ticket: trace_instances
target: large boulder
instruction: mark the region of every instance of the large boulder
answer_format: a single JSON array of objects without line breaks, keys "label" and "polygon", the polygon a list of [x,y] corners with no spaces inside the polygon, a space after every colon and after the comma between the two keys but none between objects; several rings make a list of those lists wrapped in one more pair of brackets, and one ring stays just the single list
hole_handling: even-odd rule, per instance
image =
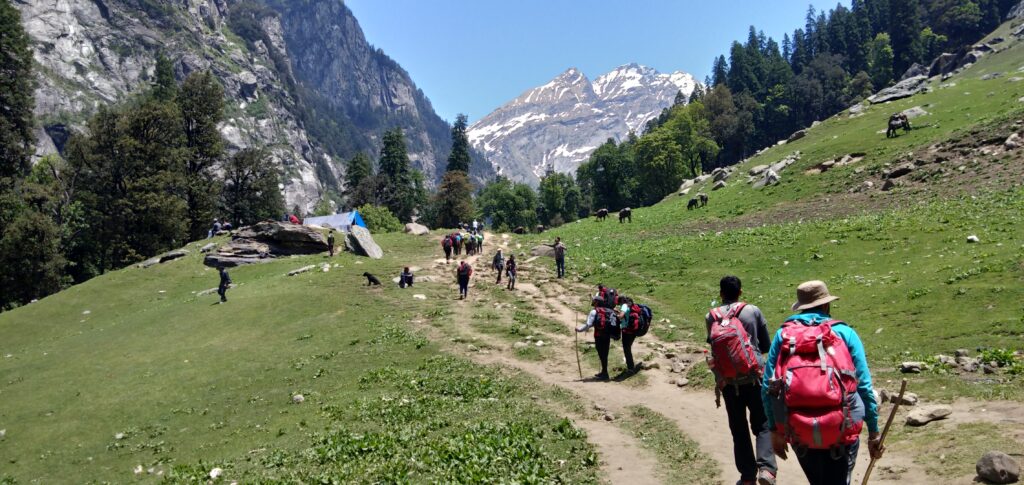
[{"label": "large boulder", "polygon": [[751,176],[756,176],[760,175],[765,172],[770,168],[769,165],[758,165],[751,168],[748,173]]},{"label": "large boulder", "polygon": [[547,245],[539,245],[532,248],[530,252],[531,256],[546,257],[554,258],[554,247]]},{"label": "large boulder", "polygon": [[353,253],[360,255],[369,257],[373,259],[381,259],[383,256],[383,252],[379,245],[373,239],[370,231],[360,226],[353,225],[350,233],[347,234],[346,241],[346,246],[351,249]]},{"label": "large boulder", "polygon": [[805,137],[807,133],[808,132],[804,129],[795,132],[791,134],[789,138],[788,137],[787,142],[793,142],[800,139]]},{"label": "large boulder", "polygon": [[918,63],[914,63],[914,64],[910,66],[900,79],[902,81],[913,77],[922,76],[928,76],[929,72],[929,68]]},{"label": "large boulder", "polygon": [[416,223],[409,223],[405,225],[404,232],[409,234],[416,235],[425,235],[429,234],[430,229],[423,225]]},{"label": "large boulder", "polygon": [[270,246],[256,241],[240,239],[237,239],[221,246],[216,252],[207,255],[204,259],[204,265],[212,267],[236,267],[240,265],[267,262],[271,260],[274,256],[271,252]]},{"label": "large boulder", "polygon": [[726,187],[727,185],[725,181],[717,181],[712,188],[712,190],[718,190]]},{"label": "large boulder", "polygon": [[909,119],[913,119],[921,116],[925,116],[931,114],[920,106],[916,106],[902,111],[901,113]]},{"label": "large boulder", "polygon": [[877,104],[909,97],[919,93],[925,90],[928,76],[915,76],[901,81],[895,85],[880,91],[872,96],[868,97],[868,101],[873,104]]},{"label": "large boulder", "polygon": [[1020,474],[1020,467],[1018,462],[1005,453],[997,451],[989,451],[982,456],[976,464],[976,472],[978,477],[989,483],[998,484],[1005,484],[1014,483],[1018,481]]},{"label": "large boulder", "polygon": [[958,66],[959,57],[955,54],[949,53],[943,53],[936,57],[929,68],[928,77],[940,76],[944,76],[953,72]]},{"label": "large boulder", "polygon": [[233,240],[249,240],[267,244],[272,254],[279,255],[315,254],[328,251],[326,240],[321,232],[305,226],[277,221],[265,221],[243,228],[236,232]]},{"label": "large boulder", "polygon": [[164,263],[185,257],[190,252],[185,249],[179,249],[177,250],[168,252],[160,256],[159,263]]}]

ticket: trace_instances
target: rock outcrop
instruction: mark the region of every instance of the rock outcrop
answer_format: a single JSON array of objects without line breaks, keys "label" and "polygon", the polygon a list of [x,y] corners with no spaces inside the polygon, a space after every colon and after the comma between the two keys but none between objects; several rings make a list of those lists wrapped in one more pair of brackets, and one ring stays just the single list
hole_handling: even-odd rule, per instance
[{"label": "rock outcrop", "polygon": [[928,77],[923,75],[908,78],[890,87],[884,89],[866,99],[873,104],[877,104],[909,97],[924,91],[927,87],[927,83]]},{"label": "rock outcrop", "polygon": [[216,252],[207,255],[204,259],[204,264],[213,267],[230,267],[267,261],[272,258],[281,256],[307,254],[316,254],[328,251],[326,240],[321,233],[305,226],[275,221],[265,221],[236,231],[232,241],[219,247]]}]

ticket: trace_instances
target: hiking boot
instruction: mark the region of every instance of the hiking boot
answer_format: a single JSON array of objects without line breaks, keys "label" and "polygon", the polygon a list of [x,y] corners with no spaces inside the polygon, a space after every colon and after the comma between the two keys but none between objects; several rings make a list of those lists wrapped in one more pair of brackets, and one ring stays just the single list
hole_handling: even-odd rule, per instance
[{"label": "hiking boot", "polygon": [[757,485],[776,485],[776,477],[774,473],[766,468],[761,468],[758,473],[757,478]]},{"label": "hiking boot", "polygon": [[610,379],[608,374],[604,372],[603,372],[596,374],[594,377],[595,379],[605,381]]}]

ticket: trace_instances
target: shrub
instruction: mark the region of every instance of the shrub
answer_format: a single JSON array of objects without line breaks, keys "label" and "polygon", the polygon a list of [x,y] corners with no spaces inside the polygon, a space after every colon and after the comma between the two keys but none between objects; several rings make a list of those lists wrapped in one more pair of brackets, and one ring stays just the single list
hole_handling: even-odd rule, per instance
[{"label": "shrub", "polygon": [[371,232],[377,233],[396,232],[400,231],[404,228],[401,223],[392,213],[388,208],[381,206],[377,206],[366,204],[357,209],[361,215]]}]

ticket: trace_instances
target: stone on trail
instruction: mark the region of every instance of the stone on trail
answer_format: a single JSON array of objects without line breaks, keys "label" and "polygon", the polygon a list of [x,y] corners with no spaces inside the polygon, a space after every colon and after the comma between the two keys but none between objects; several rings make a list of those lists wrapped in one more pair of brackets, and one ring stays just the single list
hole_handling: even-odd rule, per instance
[{"label": "stone on trail", "polygon": [[1022,140],[1019,134],[1013,132],[1004,142],[1004,148],[1007,150],[1013,150],[1021,147],[1022,144],[1024,144],[1024,140]]},{"label": "stone on trail", "polygon": [[926,365],[922,362],[903,362],[900,366],[900,372],[905,373],[920,373]]},{"label": "stone on trail", "polygon": [[520,342],[515,342],[513,345],[513,349],[519,350],[522,349],[528,348],[529,346],[530,345],[525,342],[519,341]]},{"label": "stone on trail", "polygon": [[931,406],[916,408],[909,413],[906,419],[906,424],[910,426],[922,426],[936,420],[944,419],[952,413],[952,408],[947,405],[935,405]]},{"label": "stone on trail", "polygon": [[216,249],[217,245],[216,243],[208,243],[200,248],[200,253],[208,253]]},{"label": "stone on trail", "polygon": [[292,402],[296,404],[298,404],[303,403],[305,399],[303,395],[301,394],[295,394],[292,398]]},{"label": "stone on trail", "polygon": [[413,235],[425,235],[429,234],[430,229],[421,224],[415,223],[409,223],[405,225],[404,232]]},{"label": "stone on trail", "polygon": [[976,243],[980,242],[980,239],[975,235],[971,235],[967,237],[967,242],[970,243]]},{"label": "stone on trail", "polygon": [[890,393],[887,389],[882,389],[880,393],[881,402],[899,403],[900,405],[909,406],[915,406],[919,401],[919,397],[914,393],[908,392],[904,393],[903,399],[899,401],[899,394],[895,392]]},{"label": "stone on trail", "polygon": [[604,415],[603,419],[606,421],[611,422],[615,419],[613,415],[609,413],[608,413]]},{"label": "stone on trail", "polygon": [[350,232],[347,236],[346,243],[356,254],[369,257],[373,259],[381,259],[383,256],[383,252],[379,245],[373,239],[370,231],[360,226],[353,225]]},{"label": "stone on trail", "polygon": [[997,484],[1005,484],[1014,483],[1019,480],[1020,472],[1020,466],[1017,461],[1005,453],[997,451],[989,451],[982,456],[976,464],[976,472],[978,477],[990,483]]},{"label": "stone on trail", "polygon": [[955,350],[954,355],[956,357],[968,357],[969,355],[969,350],[967,349],[959,349]]},{"label": "stone on trail", "polygon": [[287,273],[287,276],[293,276],[311,271],[317,267],[314,265],[309,265],[298,269],[293,270]]},{"label": "stone on trail", "polygon": [[676,383],[677,387],[684,387],[688,385],[689,381],[689,379],[684,377],[685,378],[682,378],[678,379]]},{"label": "stone on trail", "polygon": [[425,300],[427,299],[426,295],[422,294],[414,294],[413,297],[414,299],[421,300]]}]

